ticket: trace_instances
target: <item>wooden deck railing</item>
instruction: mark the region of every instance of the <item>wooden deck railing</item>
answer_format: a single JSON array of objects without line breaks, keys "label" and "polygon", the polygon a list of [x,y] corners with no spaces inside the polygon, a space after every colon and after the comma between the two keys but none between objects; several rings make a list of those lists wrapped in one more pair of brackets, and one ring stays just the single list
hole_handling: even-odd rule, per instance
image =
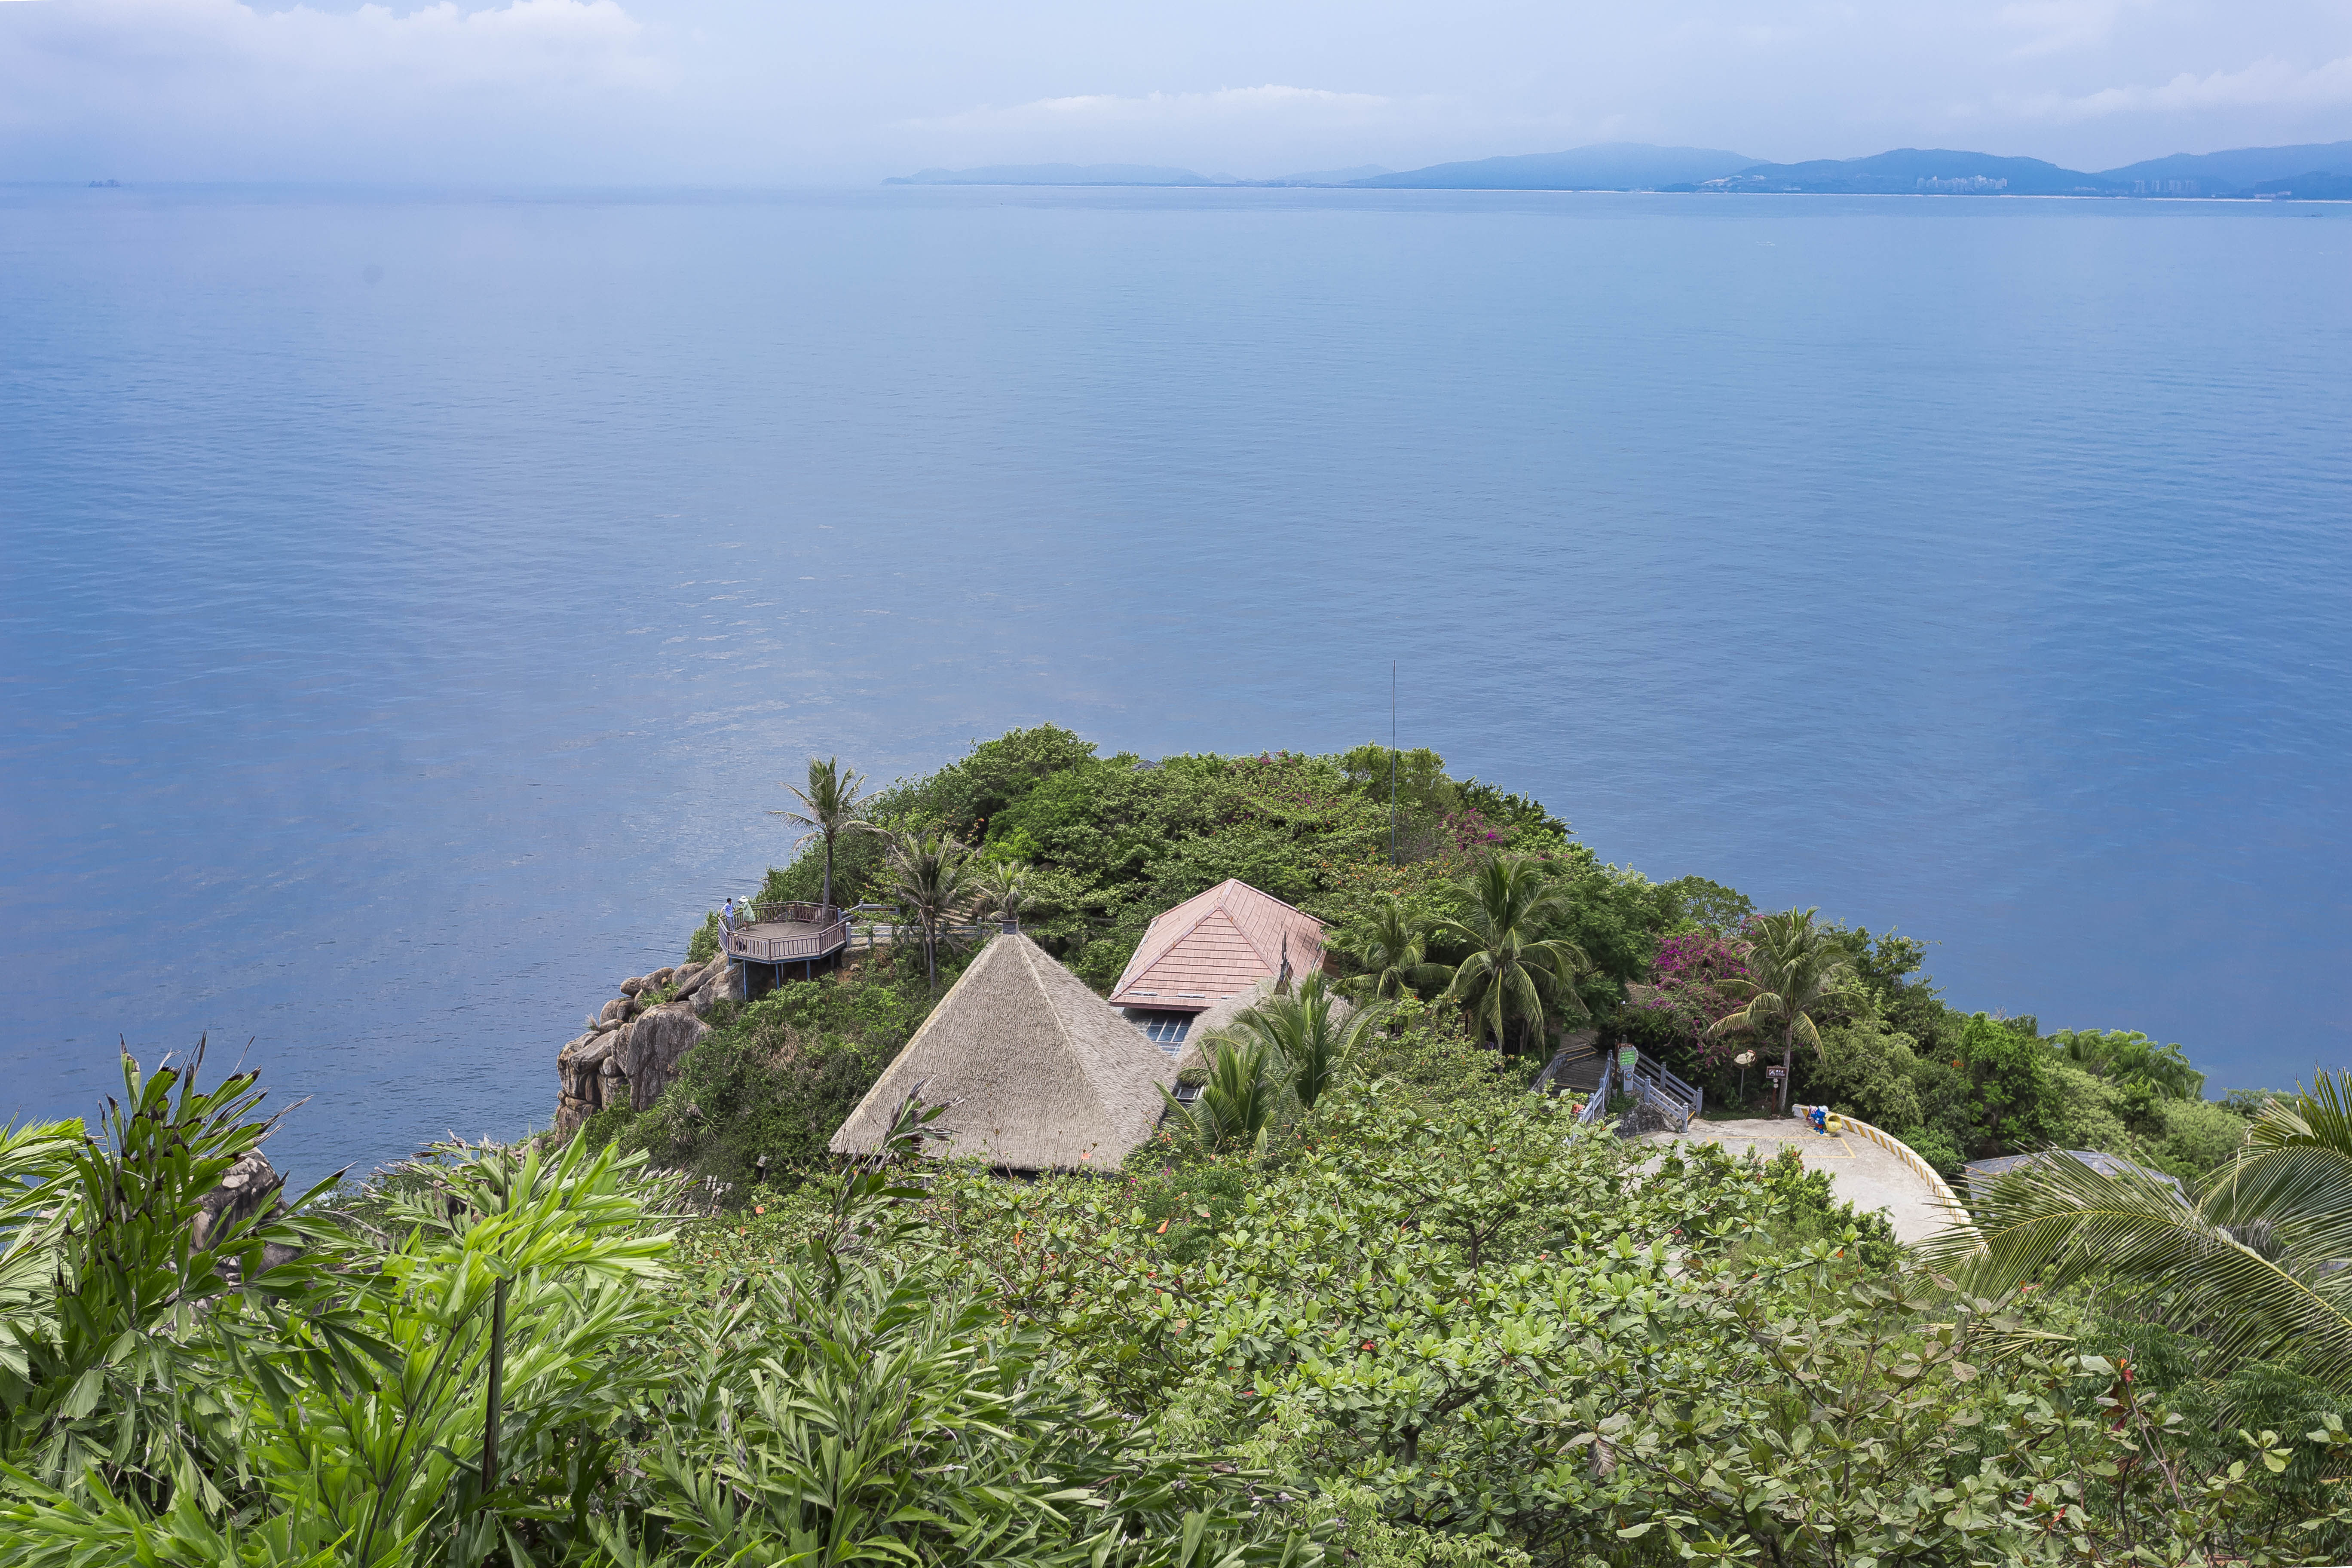
[{"label": "wooden deck railing", "polygon": [[825,957],[847,946],[850,939],[850,921],[840,910],[825,904],[793,901],[746,905],[746,926],[781,924],[807,928],[789,935],[751,935],[742,926],[722,932],[722,949],[733,958],[764,963],[803,962]]},{"label": "wooden deck railing", "polygon": [[838,921],[845,912],[836,907],[819,902],[798,900],[777,900],[745,904],[738,924],[779,923],[827,926]]}]

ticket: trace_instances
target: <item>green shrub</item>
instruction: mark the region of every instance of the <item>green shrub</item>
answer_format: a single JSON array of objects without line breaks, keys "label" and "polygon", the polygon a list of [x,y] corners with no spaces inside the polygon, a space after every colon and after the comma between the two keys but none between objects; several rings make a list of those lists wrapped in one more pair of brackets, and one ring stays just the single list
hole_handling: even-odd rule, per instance
[{"label": "green shrub", "polygon": [[627,1142],[646,1150],[656,1165],[726,1184],[730,1205],[752,1202],[763,1173],[769,1187],[790,1188],[809,1170],[827,1163],[829,1139],[928,1015],[933,1001],[919,972],[902,979],[885,972],[853,970],[808,981],[790,982],[746,1006],[722,1006],[712,1013],[713,1031],[680,1060],[677,1076],[652,1108],[627,1125]]},{"label": "green shrub", "polygon": [[1948,1178],[1958,1178],[1965,1162],[1961,1159],[1958,1145],[1949,1132],[1944,1130],[1913,1126],[1895,1134],[1927,1163]]},{"label": "green shrub", "polygon": [[1806,1082],[1818,1101],[1852,1113],[1877,1127],[1891,1129],[1919,1126],[1925,1120],[1924,1105],[1916,1082],[1919,1065],[1911,1037],[1888,1029],[1882,1021],[1869,1017],[1821,1029],[1822,1051]]},{"label": "green shrub", "polygon": [[2048,1106],[2037,1121],[2050,1146],[2070,1149],[2104,1150],[2129,1155],[2140,1152],[2139,1141],[2126,1124],[2126,1095],[2114,1085],[2071,1063],[2054,1060],[2047,1068],[2047,1080],[2042,1091]]},{"label": "green shrub", "polygon": [[1759,1217],[1770,1227],[1770,1239],[1751,1255],[1775,1257],[1802,1254],[1816,1244],[1826,1244],[1832,1251],[1844,1247],[1866,1268],[1880,1271],[1893,1270],[1901,1261],[1902,1251],[1890,1221],[1882,1213],[1860,1211],[1836,1198],[1829,1173],[1806,1170],[1796,1149],[1785,1147],[1767,1163],[1780,1206],[1775,1214]]},{"label": "green shrub", "polygon": [[618,1139],[628,1146],[625,1135],[635,1121],[635,1114],[627,1103],[616,1103],[604,1108],[587,1119],[576,1134],[591,1151],[600,1151]]},{"label": "green shrub", "polygon": [[2147,1162],[2155,1168],[2185,1179],[2204,1174],[2231,1157],[2246,1137],[2247,1121],[2225,1106],[2203,1100],[2177,1100],[2159,1101],[2157,1108],[2161,1125],[2158,1134],[2148,1147]]}]

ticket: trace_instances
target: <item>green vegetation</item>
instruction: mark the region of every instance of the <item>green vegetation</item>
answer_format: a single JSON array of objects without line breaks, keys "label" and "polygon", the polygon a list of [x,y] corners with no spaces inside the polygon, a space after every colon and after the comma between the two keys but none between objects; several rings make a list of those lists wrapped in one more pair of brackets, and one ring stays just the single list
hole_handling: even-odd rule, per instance
[{"label": "green vegetation", "polygon": [[2095,1274],[2164,1307],[2163,1321],[2193,1322],[2225,1361],[2264,1361],[2339,1394],[2352,1394],[2352,1280],[2343,1260],[2352,1254],[2352,1075],[2322,1075],[2311,1093],[2273,1099],[2252,1123],[2240,1154],[2197,1184],[2189,1202],[2171,1183],[2128,1171],[2105,1175],[2072,1158],[2050,1158],[2011,1173],[1974,1200],[1985,1241],[1981,1256],[1953,1242],[1938,1249],[1980,1289],[2005,1293],[2035,1279],[2058,1288]]},{"label": "green vegetation", "polygon": [[797,808],[772,812],[806,829],[795,846],[805,847],[813,838],[822,843],[824,870],[818,901],[833,904],[834,868],[837,842],[844,834],[873,831],[859,812],[866,797],[862,774],[842,767],[837,757],[822,760],[813,757],[808,760],[806,787],[784,785],[799,804]]},{"label": "green vegetation", "polygon": [[126,1059],[124,1097],[94,1139],[72,1123],[8,1131],[0,1142],[0,1275],[7,1293],[6,1424],[0,1427],[0,1556],[23,1568],[148,1563],[179,1568],[422,1568],[431,1565],[781,1563],[1281,1564],[1314,1556],[1298,1510],[1256,1507],[1253,1476],[1164,1450],[1066,1370],[1055,1344],[908,1238],[894,1212],[917,1194],[870,1170],[835,1183],[796,1246],[750,1279],[682,1278],[669,1225],[681,1188],[577,1139],[554,1151],[456,1150],[400,1168],[349,1205],[197,1227],[203,1196],[263,1134],[249,1076],[205,1093],[172,1068],[143,1077]]},{"label": "green vegetation", "polygon": [[[1607,1043],[1635,1043],[1706,1090],[1710,1105],[1735,1112],[1767,1097],[1760,1062],[1743,1074],[1733,1057],[1758,1046],[1787,1062],[1790,1100],[1834,1105],[1896,1134],[1948,1173],[1969,1160],[2056,1146],[2111,1151],[2168,1175],[2198,1176],[2231,1155],[2259,1103],[2209,1102],[2180,1049],[2117,1029],[2041,1035],[2034,1018],[1955,1010],[1920,972],[1927,949],[1918,939],[1841,926],[1801,910],[1759,915],[1738,891],[1696,876],[1664,884],[1603,862],[1539,803],[1448,774],[1435,752],[1365,746],[1341,755],[1105,757],[1070,732],[1047,725],[978,744],[959,763],[862,797],[861,817],[887,832],[845,834],[834,871],[842,900],[897,904],[914,926],[936,932],[964,914],[1016,910],[1027,932],[1100,990],[1115,981],[1153,915],[1228,877],[1238,877],[1329,922],[1341,990],[1365,997],[1447,999],[1525,1058],[1544,1057],[1562,1028],[1591,1025]],[[770,872],[763,898],[814,898],[827,873],[814,843],[792,865]],[[919,867],[968,849],[952,898],[937,897],[931,869],[907,883],[905,844],[923,844]],[[818,1127],[792,1147],[820,1146],[831,1128]],[[1390,782],[1393,763],[1397,813],[1391,861]],[[863,973],[819,984],[864,985]]]},{"label": "green vegetation", "polygon": [[[608,1110],[562,1144],[442,1150],[257,1217],[209,1216],[203,1200],[266,1131],[254,1082],[125,1068],[124,1091],[100,1122],[0,1132],[0,1555],[32,1568],[394,1565],[1024,1564],[1127,1568],[1982,1564],[2344,1562],[2348,1551],[2347,1085],[2212,1103],[2177,1046],[1949,1008],[1924,975],[1918,941],[1774,914],[1702,878],[1661,884],[1601,862],[1538,804],[1448,775],[1433,754],[1110,759],[1045,728],[982,744],[958,764],[866,798],[858,820],[769,876],[765,897],[897,901],[920,934],[746,1004],[727,1003],[648,1111]],[[1205,1050],[1203,1092],[1112,1175],[1018,1181],[919,1157],[926,1111],[905,1111],[886,1159],[845,1168],[824,1145],[971,956],[954,921],[1009,910],[1083,974],[1108,985],[1156,911],[1234,875],[1333,922],[1343,972],[1275,998]],[[1801,1165],[1623,1142],[1522,1085],[1563,1027],[1584,1021],[1730,1096],[1738,1049],[1759,1039],[1789,1052],[1795,1099],[1830,1100],[1903,1136],[1938,1163],[2053,1146],[2109,1149],[2189,1186],[2048,1162],[2001,1183],[1980,1215],[1992,1247],[1928,1272]]]},{"label": "green vegetation", "polygon": [[1499,853],[1487,857],[1467,874],[1456,913],[1439,917],[1425,940],[1440,951],[1459,951],[1442,1000],[1461,1008],[1484,1038],[1507,1050],[1514,1042],[1548,1039],[1546,1000],[1551,1000],[1557,1013],[1577,1020],[1590,1016],[1591,1009],[1575,989],[1575,981],[1594,966],[1573,940],[1549,933],[1561,926],[1570,908],[1566,894],[1536,861]]},{"label": "green vegetation", "polygon": [[1814,922],[1814,910],[1757,916],[1748,925],[1749,935],[1743,954],[1745,974],[1727,976],[1722,984],[1741,1005],[1710,1025],[1710,1033],[1779,1033],[1784,1073],[1792,1075],[1796,1047],[1801,1041],[1818,1052],[1822,1048],[1816,1018],[1850,973],[1843,948],[1833,933]]},{"label": "green vegetation", "polygon": [[11,1130],[0,1142],[0,1288],[9,1292],[0,1543],[10,1563],[650,1568],[725,1563],[1023,1564],[1129,1568],[1496,1565],[2261,1563],[2342,1561],[2345,1401],[2292,1366],[2148,1321],[2112,1287],[1979,1300],[1899,1265],[1883,1228],[1836,1205],[1817,1173],[1698,1149],[1641,1171],[1645,1148],[1570,1122],[1561,1101],[1523,1093],[1454,1010],[1405,1001],[1391,1031],[1370,1030],[1310,1108],[1289,1100],[1247,1153],[1148,1143],[1116,1175],[1018,1182],[913,1157],[926,1112],[903,1112],[887,1160],[838,1170],[734,1214],[684,1215],[688,1186],[581,1138],[551,1149],[449,1148],[296,1210],[194,1231],[200,1198],[261,1134],[249,1078],[205,1094],[170,1072],[137,1074],[95,1140],[71,1126]]},{"label": "green vegetation", "polygon": [[[721,1003],[709,1017],[714,1031],[679,1061],[677,1079],[649,1110],[635,1115],[625,1103],[597,1113],[583,1131],[591,1146],[647,1152],[655,1164],[730,1188],[734,1205],[746,1205],[762,1178],[774,1186],[790,1186],[803,1171],[826,1164],[829,1137],[922,1022],[933,1000],[933,982],[914,962],[887,947],[839,974],[786,984],[749,1004]],[[965,959],[950,952],[945,973],[951,981]]]},{"label": "green vegetation", "polygon": [[942,930],[965,910],[971,899],[974,866],[969,848],[941,829],[909,828],[892,835],[886,862],[888,873],[884,888],[885,898],[915,921],[919,934],[928,982],[936,988],[938,947]]}]

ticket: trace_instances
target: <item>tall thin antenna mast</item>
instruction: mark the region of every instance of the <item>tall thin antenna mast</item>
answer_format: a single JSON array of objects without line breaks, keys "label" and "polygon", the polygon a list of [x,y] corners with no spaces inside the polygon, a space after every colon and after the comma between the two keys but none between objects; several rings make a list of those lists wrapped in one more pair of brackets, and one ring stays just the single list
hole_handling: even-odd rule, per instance
[{"label": "tall thin antenna mast", "polygon": [[1392,711],[1391,855],[1392,867],[1397,864],[1397,750],[1398,731],[1397,710],[1397,664],[1392,659]]}]

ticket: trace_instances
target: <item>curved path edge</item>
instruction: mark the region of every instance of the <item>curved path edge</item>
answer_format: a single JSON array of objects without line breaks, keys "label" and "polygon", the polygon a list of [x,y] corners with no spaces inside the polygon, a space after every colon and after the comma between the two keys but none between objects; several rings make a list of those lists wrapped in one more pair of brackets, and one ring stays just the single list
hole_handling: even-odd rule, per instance
[{"label": "curved path edge", "polygon": [[1939,1204],[1948,1212],[1952,1227],[1975,1231],[1974,1222],[1967,1208],[1946,1180],[1909,1145],[1895,1136],[1849,1114],[1838,1112],[1843,1125],[1890,1151],[1927,1184]]}]

